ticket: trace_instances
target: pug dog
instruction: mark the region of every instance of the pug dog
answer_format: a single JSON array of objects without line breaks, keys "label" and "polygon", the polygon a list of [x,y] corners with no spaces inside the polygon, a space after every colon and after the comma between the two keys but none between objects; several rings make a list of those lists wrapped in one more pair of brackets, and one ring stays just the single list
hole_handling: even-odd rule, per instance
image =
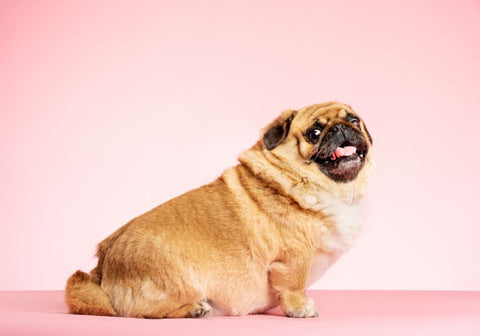
[{"label": "pug dog", "polygon": [[367,185],[367,179],[372,166],[371,151],[372,139],[363,121],[350,106],[335,101],[311,106],[297,110],[287,110],[263,130],[261,138],[254,146],[241,154],[238,165],[228,169],[214,182],[188,192],[161,205],[130,221],[99,244],[97,249],[98,265],[88,274],[77,270],[66,283],[66,301],[71,313],[148,318],[166,318],[199,317],[207,315],[241,315],[263,313],[279,304],[286,316],[299,318],[318,316],[314,302],[306,295],[306,288],[320,277],[335,260],[352,245],[360,227],[360,204]]}]

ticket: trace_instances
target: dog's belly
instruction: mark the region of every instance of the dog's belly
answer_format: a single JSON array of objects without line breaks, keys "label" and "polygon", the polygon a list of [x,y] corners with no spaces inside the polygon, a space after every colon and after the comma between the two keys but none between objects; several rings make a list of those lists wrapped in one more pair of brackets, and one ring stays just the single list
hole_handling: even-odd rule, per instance
[{"label": "dog's belly", "polygon": [[247,294],[246,297],[242,297],[232,298],[231,302],[226,304],[220,304],[216,301],[213,301],[210,303],[212,307],[212,314],[216,316],[233,315],[245,315],[265,312],[270,309],[278,305],[277,301],[270,293],[266,292],[257,292],[255,296]]},{"label": "dog's belly", "polygon": [[278,304],[276,297],[271,290],[269,284],[267,270],[263,272],[253,272],[250,274],[243,274],[238,278],[226,278],[222,281],[212,283],[211,281],[205,293],[207,298],[213,309],[213,315],[245,315],[255,313],[262,313]]}]

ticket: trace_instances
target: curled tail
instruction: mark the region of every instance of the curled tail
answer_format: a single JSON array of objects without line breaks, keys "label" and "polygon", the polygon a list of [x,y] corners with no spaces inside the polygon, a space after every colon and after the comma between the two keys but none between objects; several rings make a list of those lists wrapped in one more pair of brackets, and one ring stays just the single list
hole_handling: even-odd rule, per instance
[{"label": "curled tail", "polygon": [[118,316],[111,304],[108,296],[90,274],[78,270],[67,281],[65,292],[65,296],[67,304],[71,313],[79,314],[110,316]]}]

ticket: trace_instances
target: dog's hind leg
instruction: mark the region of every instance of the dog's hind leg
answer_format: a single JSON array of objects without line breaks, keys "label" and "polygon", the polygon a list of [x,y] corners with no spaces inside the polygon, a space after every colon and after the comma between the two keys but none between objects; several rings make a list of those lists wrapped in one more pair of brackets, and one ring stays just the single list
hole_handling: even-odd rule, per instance
[{"label": "dog's hind leg", "polygon": [[154,281],[148,280],[144,280],[141,284],[137,282],[131,284],[124,280],[121,284],[109,285],[104,285],[111,296],[113,305],[117,310],[121,316],[126,316],[144,318],[170,318],[201,317],[207,315],[212,309],[201,292],[183,283],[183,286],[178,286],[175,288],[170,287],[170,291],[163,286],[158,286]]},{"label": "dog's hind leg", "polygon": [[142,302],[137,299],[137,306],[130,311],[129,315],[131,316],[147,318],[196,318],[205,316],[211,312],[211,306],[205,301],[198,301],[186,303],[165,298],[156,302]]},{"label": "dog's hind leg", "polygon": [[172,302],[159,308],[157,311],[144,315],[145,318],[159,318],[163,317],[172,318],[196,318],[205,316],[211,312],[211,308],[209,304],[205,301],[199,301],[201,302],[190,303],[178,306],[179,305]]}]

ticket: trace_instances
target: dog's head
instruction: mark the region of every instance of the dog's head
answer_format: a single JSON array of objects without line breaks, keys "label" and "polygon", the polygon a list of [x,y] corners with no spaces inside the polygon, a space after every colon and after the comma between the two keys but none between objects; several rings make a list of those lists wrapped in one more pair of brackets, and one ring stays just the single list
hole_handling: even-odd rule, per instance
[{"label": "dog's head", "polygon": [[345,183],[355,180],[357,176],[369,159],[369,152],[372,145],[372,139],[363,121],[353,110],[350,106],[335,102],[313,105],[296,111],[292,110],[286,111],[264,130],[262,142],[265,150],[286,160],[291,160],[292,165],[300,170],[305,170],[299,164],[309,167],[314,166],[329,179],[339,183]]}]

